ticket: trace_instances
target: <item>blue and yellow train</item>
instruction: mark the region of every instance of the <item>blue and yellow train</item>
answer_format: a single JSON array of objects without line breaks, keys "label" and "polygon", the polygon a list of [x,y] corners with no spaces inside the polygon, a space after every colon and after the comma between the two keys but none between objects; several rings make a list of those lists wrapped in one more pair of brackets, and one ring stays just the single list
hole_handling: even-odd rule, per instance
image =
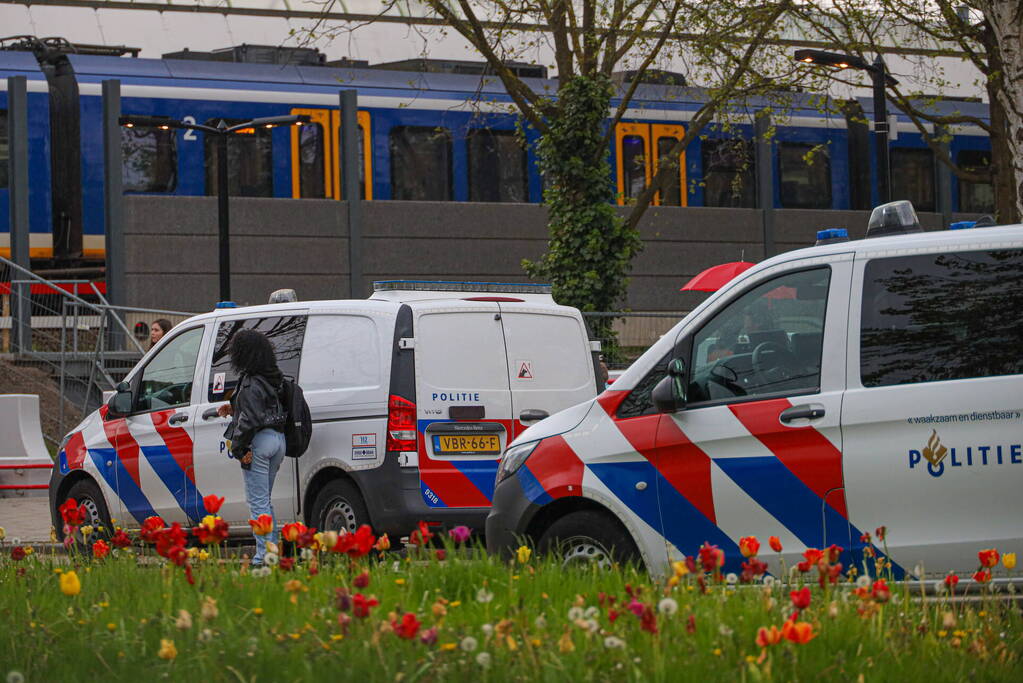
[{"label": "blue and yellow train", "polygon": [[[540,202],[544,184],[535,164],[535,133],[527,128],[525,149],[516,138],[516,117],[500,83],[469,63],[448,63],[446,70],[424,60],[392,65],[326,64],[321,58],[284,64],[248,62],[266,56],[249,46],[210,53],[181,52],[158,60],[85,53],[66,43],[26,42],[0,52],[0,255],[9,253],[6,78],[22,74],[28,79],[31,257],[64,265],[102,261],[104,254],[101,82],[110,78],[120,80],[123,114],[165,116],[197,123],[246,121],[253,118],[300,113],[312,117],[308,126],[261,130],[233,138],[229,148],[230,192],[243,196],[340,198],[338,89],[358,90],[362,193],[366,199],[495,202]],[[823,114],[815,96],[793,92],[789,114],[778,121],[771,157],[775,208],[864,209],[877,203],[872,178],[876,164],[865,119],[871,118],[870,100],[850,101]],[[619,202],[626,203],[641,191],[659,161],[685,129],[700,104],[702,89],[648,82],[638,87],[627,115],[612,136],[611,162]],[[660,205],[758,208],[751,109],[746,123],[705,131],[680,160],[678,178],[654,199]],[[197,131],[123,128],[124,191],[173,195],[208,195],[216,193],[215,150],[211,141]],[[940,172],[934,154],[908,120],[900,120],[891,153],[894,197],[911,199],[919,211],[990,212],[993,204],[991,185],[966,182]],[[960,128],[950,142],[951,157],[966,168],[989,164],[989,140],[980,128]],[[987,118],[987,105],[977,102],[944,102],[934,106]],[[556,90],[541,67],[523,67],[534,88]],[[267,48],[279,62],[282,48]],[[939,206],[941,196],[951,196],[950,206]]]}]

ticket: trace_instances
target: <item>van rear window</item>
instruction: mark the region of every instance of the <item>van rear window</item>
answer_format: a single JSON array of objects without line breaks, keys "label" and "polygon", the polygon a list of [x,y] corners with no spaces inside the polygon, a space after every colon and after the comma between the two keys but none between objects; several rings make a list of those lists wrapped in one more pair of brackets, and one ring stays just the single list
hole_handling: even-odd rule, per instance
[{"label": "van rear window", "polygon": [[1023,308],[1023,249],[955,252],[876,259],[867,263],[865,271],[861,323],[861,377],[864,387],[874,387],[1017,374],[1023,372],[1023,330],[1019,313]]},{"label": "van rear window", "polygon": [[208,381],[208,401],[215,402],[229,400],[237,384],[238,374],[231,366],[229,352],[231,339],[236,332],[242,329],[254,329],[266,335],[273,345],[279,369],[283,374],[298,379],[302,348],[308,318],[304,315],[299,316],[279,316],[232,320],[221,322],[218,328]]}]

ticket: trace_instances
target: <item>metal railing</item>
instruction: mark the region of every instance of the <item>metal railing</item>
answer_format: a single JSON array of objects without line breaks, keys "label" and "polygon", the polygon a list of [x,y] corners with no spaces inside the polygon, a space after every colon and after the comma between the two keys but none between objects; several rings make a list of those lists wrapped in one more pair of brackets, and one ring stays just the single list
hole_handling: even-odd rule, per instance
[{"label": "metal railing", "polygon": [[113,389],[148,349],[149,325],[155,318],[167,318],[173,325],[194,314],[186,312],[110,305],[99,283],[77,280],[48,280],[0,256],[0,356],[12,362],[14,367],[35,367],[46,371],[59,388],[55,433],[43,434],[51,442],[56,442],[64,432],[66,419],[77,417],[66,414],[69,406],[82,416],[98,404],[103,391]]}]

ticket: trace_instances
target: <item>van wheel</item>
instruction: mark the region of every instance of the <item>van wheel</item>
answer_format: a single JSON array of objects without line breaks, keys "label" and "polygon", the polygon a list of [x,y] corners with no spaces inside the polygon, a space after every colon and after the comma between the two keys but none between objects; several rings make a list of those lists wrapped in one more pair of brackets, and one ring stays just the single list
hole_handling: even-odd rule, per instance
[{"label": "van wheel", "polygon": [[315,526],[322,531],[346,531],[354,533],[361,525],[370,523],[369,516],[361,495],[356,486],[346,479],[336,479],[329,482],[318,492],[313,505],[311,516]]},{"label": "van wheel", "polygon": [[[99,488],[92,480],[83,479],[72,485],[58,505],[63,503],[72,498],[81,506],[86,508],[86,518],[84,525],[92,526],[96,530],[95,537],[111,536],[112,532],[112,525],[105,501]],[[75,540],[80,548],[87,549],[88,543],[79,530],[75,535]],[[60,522],[57,531],[58,537],[62,542],[65,538],[63,522]]]},{"label": "van wheel", "polygon": [[597,566],[602,569],[610,569],[614,564],[622,565],[638,562],[640,558],[637,548],[625,528],[610,513],[594,510],[583,510],[568,514],[554,522],[541,536],[538,547],[543,554],[554,552],[561,560],[563,567]]}]

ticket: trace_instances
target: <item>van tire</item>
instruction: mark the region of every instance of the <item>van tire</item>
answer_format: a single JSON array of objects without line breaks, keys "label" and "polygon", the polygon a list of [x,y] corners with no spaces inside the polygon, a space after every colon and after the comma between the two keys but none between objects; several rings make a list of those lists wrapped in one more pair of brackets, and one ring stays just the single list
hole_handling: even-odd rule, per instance
[{"label": "van tire", "polygon": [[340,531],[344,529],[354,533],[362,524],[370,524],[369,516],[363,499],[356,486],[348,479],[335,479],[330,481],[317,493],[311,512],[313,525],[321,531]]},{"label": "van tire", "polygon": [[[59,502],[58,506],[72,498],[80,505],[86,505],[87,517],[84,524],[92,526],[96,529],[95,538],[109,537],[113,531],[110,514],[101,491],[95,482],[90,479],[80,479],[71,486]],[[88,551],[88,543],[79,532],[76,536],[76,542],[80,549]],[[57,533],[59,540],[63,541],[65,537],[63,521],[58,524]]]},{"label": "van tire", "polygon": [[639,562],[640,558],[637,548],[627,531],[610,513],[597,510],[582,510],[570,513],[556,520],[541,536],[538,545],[539,551],[544,554],[553,553],[560,558],[563,567],[595,564],[602,568]]}]

